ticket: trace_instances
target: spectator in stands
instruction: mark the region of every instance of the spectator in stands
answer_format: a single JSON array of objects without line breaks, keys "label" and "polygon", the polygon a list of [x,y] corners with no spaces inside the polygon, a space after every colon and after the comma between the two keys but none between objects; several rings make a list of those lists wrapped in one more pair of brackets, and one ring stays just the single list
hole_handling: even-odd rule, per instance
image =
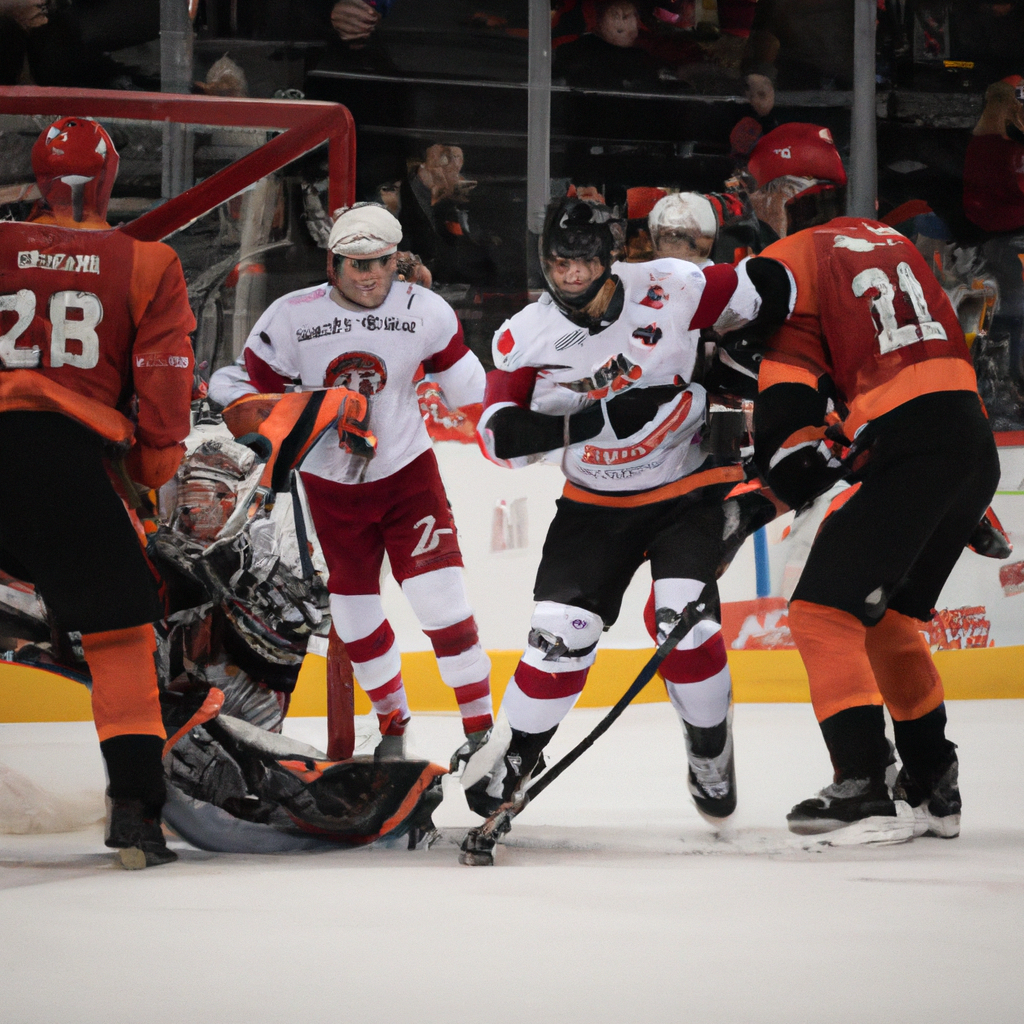
[{"label": "spectator in stands", "polygon": [[975,225],[992,235],[982,244],[982,251],[998,282],[999,297],[989,334],[1008,337],[1008,371],[1020,382],[1024,381],[1024,285],[1021,275],[1021,263],[1024,256],[1024,144],[1019,139],[1019,132],[1024,131],[1024,78],[1012,76],[989,86],[985,94],[985,106],[972,134],[965,157],[963,199],[964,214]]},{"label": "spectator in stands", "polygon": [[744,76],[744,93],[748,102],[748,106],[730,134],[730,145],[732,156],[745,164],[747,157],[761,137],[776,128],[781,123],[775,110],[775,83],[778,73],[772,65],[752,65]]},{"label": "spectator in stands", "polygon": [[640,13],[634,0],[598,0],[594,5],[594,21],[592,30],[560,46],[555,52],[552,67],[553,78],[565,80],[570,85],[613,88],[628,85],[654,85],[657,81],[658,67],[647,52],[637,45],[641,27]]},{"label": "spectator in stands", "polygon": [[22,84],[31,81],[31,72],[27,62],[28,40],[29,34],[47,23],[46,4],[37,0],[4,0],[0,5],[0,85]]},{"label": "spectator in stands", "polygon": [[338,0],[331,11],[330,19],[331,25],[339,39],[355,48],[365,45],[379,26],[382,15],[377,8],[361,0]]},{"label": "spectator in stands", "polygon": [[967,150],[964,171],[963,211],[971,222],[987,231],[996,232],[1015,231],[1024,227],[1024,144],[1009,137],[1009,129],[1014,128],[1024,131],[1024,108],[1019,97],[1017,84],[1009,79],[1004,79],[989,86],[985,94],[985,104],[982,114],[974,128]]},{"label": "spectator in stands", "polygon": [[79,88],[159,89],[159,82],[111,57],[112,52],[160,38],[160,0],[76,0],[72,3],[21,2],[5,3],[0,9],[0,57],[4,84],[20,83]]},{"label": "spectator in stands", "polygon": [[403,229],[402,248],[419,255],[437,283],[485,284],[493,283],[495,265],[486,242],[470,225],[468,204],[470,193],[477,183],[462,176],[464,157],[461,147],[435,144],[425,150],[421,159],[401,184],[399,194],[400,206],[399,219]]}]

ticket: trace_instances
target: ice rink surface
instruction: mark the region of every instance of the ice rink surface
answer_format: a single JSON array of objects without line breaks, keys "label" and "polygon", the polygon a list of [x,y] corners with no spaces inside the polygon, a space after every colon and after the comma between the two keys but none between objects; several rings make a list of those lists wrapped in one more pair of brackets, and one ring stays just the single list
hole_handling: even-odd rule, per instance
[{"label": "ice rink surface", "polygon": [[[1021,1023],[1024,1012],[1024,701],[950,702],[950,736],[960,745],[963,833],[957,840],[921,839],[900,846],[843,848],[818,845],[785,831],[786,810],[830,781],[830,767],[809,704],[737,705],[735,712],[739,806],[729,833],[716,836],[686,798],[682,733],[668,704],[635,706],[518,819],[493,868],[458,864],[456,844],[475,820],[455,786],[435,816],[442,837],[430,850],[378,849],[264,857],[202,853],[172,840],[182,859],[174,865],[132,873],[113,868],[98,823],[74,833],[0,836],[0,1020],[1,1024],[346,1022],[672,1024],[870,1024]],[[0,725],[0,761],[55,793],[78,796],[100,816],[103,772],[91,724]],[[411,741],[414,752],[443,763],[460,740],[457,716],[415,717]],[[556,758],[592,728],[604,712],[580,709],[569,716],[550,747]],[[285,733],[322,747],[327,739],[323,718],[286,721]]]}]

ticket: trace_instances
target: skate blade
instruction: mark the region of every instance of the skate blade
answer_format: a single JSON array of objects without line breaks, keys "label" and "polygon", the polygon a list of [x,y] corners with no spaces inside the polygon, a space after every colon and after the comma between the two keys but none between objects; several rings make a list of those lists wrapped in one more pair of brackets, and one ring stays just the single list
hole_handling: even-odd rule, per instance
[{"label": "skate blade", "polygon": [[118,850],[115,855],[115,860],[124,870],[140,870],[147,867],[146,854],[142,849],[136,847]]},{"label": "skate blade", "polygon": [[471,866],[494,866],[494,860],[493,851],[462,851],[459,856],[459,862],[464,865]]},{"label": "skate blade", "polygon": [[[894,845],[906,842],[915,837],[915,817],[912,809],[904,801],[895,801],[896,816],[883,815],[870,817],[817,835],[799,844],[805,848],[816,846]],[[791,831],[797,831],[790,823]]]}]

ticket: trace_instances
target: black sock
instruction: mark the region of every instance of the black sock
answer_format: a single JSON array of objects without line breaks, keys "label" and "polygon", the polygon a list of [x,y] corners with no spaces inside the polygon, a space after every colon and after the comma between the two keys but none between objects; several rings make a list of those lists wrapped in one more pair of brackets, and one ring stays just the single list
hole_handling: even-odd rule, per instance
[{"label": "black sock", "polygon": [[883,709],[881,705],[863,705],[845,709],[827,718],[819,724],[831,757],[838,781],[848,778],[862,778],[883,779],[891,758],[889,745],[885,735],[885,723]]},{"label": "black sock", "polygon": [[136,799],[141,800],[147,812],[156,813],[163,805],[166,793],[162,762],[163,739],[154,735],[130,734],[116,736],[101,742],[100,746],[107,768],[109,782],[108,794],[112,799],[123,800]]},{"label": "black sock", "polygon": [[940,705],[920,718],[904,721],[894,721],[894,734],[896,746],[907,771],[916,782],[928,786],[937,780],[949,765],[954,756],[956,745],[945,737],[946,714],[944,704]]}]

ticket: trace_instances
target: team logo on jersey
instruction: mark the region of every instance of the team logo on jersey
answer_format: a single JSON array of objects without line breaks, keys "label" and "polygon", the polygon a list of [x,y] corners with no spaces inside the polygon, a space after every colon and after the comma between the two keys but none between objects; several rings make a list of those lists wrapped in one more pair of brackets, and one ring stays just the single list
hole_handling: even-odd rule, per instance
[{"label": "team logo on jersey", "polygon": [[632,338],[636,340],[641,344],[648,347],[653,347],[659,342],[663,335],[663,331],[654,323],[637,329],[632,334]]},{"label": "team logo on jersey", "polygon": [[585,446],[582,461],[592,465],[610,466],[639,461],[650,456],[669,435],[684,424],[691,410],[693,398],[691,392],[687,391],[682,393],[676,408],[650,434],[631,445],[613,448],[604,448],[589,444]]},{"label": "team logo on jersey", "polygon": [[98,255],[92,254],[84,254],[72,255],[61,253],[43,253],[36,250],[19,251],[17,255],[17,265],[19,269],[30,269],[35,268],[47,270],[81,273],[100,274],[100,259]]},{"label": "team logo on jersey", "polygon": [[343,333],[349,333],[356,327],[361,327],[367,331],[400,331],[408,333],[416,333],[418,326],[418,320],[406,320],[393,316],[380,316],[376,314],[368,314],[359,318],[337,316],[320,324],[305,325],[296,329],[296,341],[301,342]]},{"label": "team logo on jersey", "polygon": [[507,356],[513,349],[515,345],[515,341],[510,331],[506,329],[500,335],[496,344],[496,348],[501,355]]},{"label": "team logo on jersey", "polygon": [[669,298],[665,291],[660,285],[652,284],[648,289],[644,298],[640,300],[640,304],[656,309],[660,309]]},{"label": "team logo on jersey", "polygon": [[577,330],[564,335],[555,342],[553,347],[556,351],[560,351],[577,344],[582,344],[587,336],[587,332],[581,330]]},{"label": "team logo on jersey", "polygon": [[189,367],[189,360],[187,356],[168,354],[148,354],[135,357],[135,364],[137,368],[154,368],[169,367],[185,369]]},{"label": "team logo on jersey", "polygon": [[363,352],[353,352],[341,354],[329,364],[324,375],[324,384],[328,387],[340,386],[356,391],[368,398],[382,391],[387,382],[387,372],[385,363],[375,354]]}]

